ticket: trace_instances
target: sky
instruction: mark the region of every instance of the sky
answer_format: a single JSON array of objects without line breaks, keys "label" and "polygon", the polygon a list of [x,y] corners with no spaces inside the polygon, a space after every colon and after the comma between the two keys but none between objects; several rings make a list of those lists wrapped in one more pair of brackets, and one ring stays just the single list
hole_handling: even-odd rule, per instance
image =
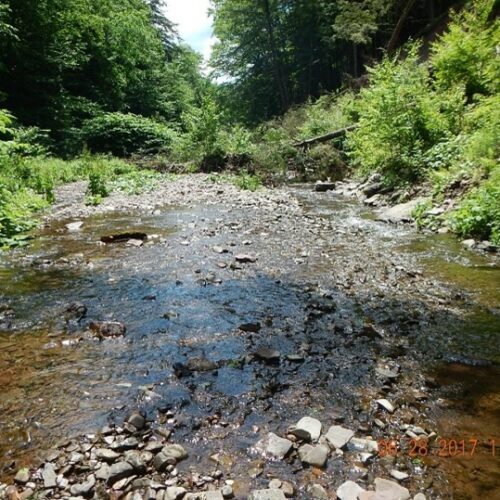
[{"label": "sky", "polygon": [[177,25],[177,29],[181,38],[204,56],[206,62],[210,56],[212,46],[215,41],[212,30],[212,22],[208,15],[208,11],[210,4],[210,0],[167,0],[167,17]]}]

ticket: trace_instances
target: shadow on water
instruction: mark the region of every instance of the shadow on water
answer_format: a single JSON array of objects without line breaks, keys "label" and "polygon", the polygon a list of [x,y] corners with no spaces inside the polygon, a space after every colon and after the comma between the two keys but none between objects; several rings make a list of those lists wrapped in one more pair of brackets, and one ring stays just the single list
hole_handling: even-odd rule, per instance
[{"label": "shadow on water", "polygon": [[[139,220],[133,215],[112,215],[86,220],[82,232],[68,235],[63,222],[45,230],[37,245],[4,261],[0,267],[3,302],[16,311],[14,320],[0,331],[0,456],[5,457],[0,466],[8,473],[11,461],[32,461],[34,451],[48,446],[62,436],[94,431],[109,421],[119,421],[130,407],[143,408],[151,418],[174,408],[184,419],[176,430],[176,439],[190,441],[196,460],[204,461],[212,453],[220,452],[233,473],[247,475],[254,458],[247,452],[267,430],[282,432],[306,412],[321,419],[325,426],[334,424],[341,413],[347,428],[366,429],[376,438],[385,438],[384,431],[370,426],[377,413],[371,402],[382,395],[402,402],[423,417],[433,411],[439,427],[455,436],[465,432],[495,435],[498,413],[494,408],[499,392],[495,366],[476,367],[463,364],[474,358],[499,362],[499,316],[478,302],[467,320],[453,311],[428,307],[427,303],[388,296],[376,299],[369,293],[348,294],[336,286],[322,289],[294,276],[293,270],[281,269],[277,276],[262,271],[252,275],[217,267],[218,255],[206,255],[207,247],[217,243],[215,238],[183,250],[171,240],[183,237],[183,228],[218,213],[213,213],[175,210]],[[398,230],[364,219],[358,205],[337,200],[309,209],[308,215],[342,214],[348,226],[373,232],[374,241],[391,242]],[[407,394],[426,382],[416,376],[421,365],[438,366],[436,378],[450,404],[438,412],[433,401],[418,403]],[[158,234],[166,242],[138,249],[120,245],[97,245],[100,235],[132,229]],[[120,320],[128,326],[124,339],[97,341],[82,337],[90,320]],[[477,492],[492,492],[496,461],[468,461],[467,473]],[[173,365],[203,356],[218,364],[218,369],[177,378]],[[402,366],[403,383],[388,390],[373,372],[382,361]],[[432,491],[445,495],[448,491],[445,476],[456,490],[462,485],[457,463],[435,464],[444,472]],[[79,300],[88,307],[87,317],[79,324],[67,325],[62,316],[68,304]],[[276,348],[281,354],[280,365],[266,365],[249,357],[260,347]],[[433,244],[418,236],[406,250],[428,259]],[[304,472],[297,473],[292,464],[281,463],[280,477],[294,477],[305,482]],[[237,327],[248,322],[260,322],[262,330],[247,334]],[[367,321],[386,333],[384,339],[365,333]],[[228,425],[207,428],[206,418],[214,414]],[[342,473],[338,462],[332,461],[326,473],[331,479]],[[217,285],[203,271],[214,268],[223,281]],[[496,295],[486,291],[485,304],[492,308]],[[312,283],[323,270],[310,265]],[[292,353],[304,357],[299,362],[285,360]],[[21,266],[15,262],[21,254],[29,260]],[[476,481],[472,464],[483,469]],[[467,283],[481,289],[481,280]],[[262,486],[267,481],[263,478],[255,480]],[[476,403],[486,404],[480,413]],[[424,479],[416,477],[418,487]]]}]

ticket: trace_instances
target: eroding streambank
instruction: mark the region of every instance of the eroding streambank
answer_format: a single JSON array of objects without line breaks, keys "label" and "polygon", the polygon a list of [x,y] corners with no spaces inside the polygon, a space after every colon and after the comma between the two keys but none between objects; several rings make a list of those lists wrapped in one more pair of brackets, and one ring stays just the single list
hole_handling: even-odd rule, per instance
[{"label": "eroding streambank", "polygon": [[[467,418],[467,432],[477,432],[479,439],[495,438],[494,411],[486,408],[473,426],[468,408],[458,410],[453,403],[461,388],[459,379],[453,393],[436,367],[481,365],[498,362],[498,267],[492,256],[471,254],[445,238],[418,235],[409,227],[396,227],[374,221],[367,207],[331,192],[316,193],[308,186],[245,193],[232,185],[215,183],[211,177],[199,175],[164,181],[157,191],[136,197],[112,196],[99,208],[84,206],[82,185],[65,186],[58,194],[58,200],[33,246],[1,256],[0,368],[3,390],[0,406],[0,466],[8,483],[26,465],[18,490],[43,490],[50,497],[81,496],[103,498],[128,494],[132,498],[170,498],[175,487],[193,492],[230,487],[238,498],[279,484],[284,495],[292,488],[297,499],[332,494],[349,479],[364,489],[374,489],[376,477],[399,483],[413,495],[423,491],[429,498],[470,498],[470,494],[493,494],[497,483],[473,476],[466,491],[457,487],[462,464],[432,456],[416,460],[405,448],[415,436],[432,441],[447,432],[442,425],[453,411],[454,424]],[[312,450],[288,429],[306,415],[322,423],[322,434]],[[353,439],[369,441],[365,450],[347,443],[337,447],[326,437],[331,426],[351,431]],[[175,443],[183,446],[189,457],[158,470],[158,454]],[[373,444],[379,439],[395,440],[403,446],[396,457],[379,458]],[[269,435],[292,442],[283,458],[268,460]],[[463,282],[438,274],[428,262],[461,266]],[[118,336],[95,335],[97,321],[125,326]],[[141,430],[123,424],[131,412],[141,412],[147,422]],[[104,476],[103,465],[124,469],[116,483]],[[112,242],[107,237],[126,233],[147,236]],[[483,459],[485,473],[498,474],[495,460]],[[306,462],[315,453],[326,454],[326,464]],[[52,477],[52,468],[56,485],[46,486],[43,470]],[[136,440],[133,447],[114,446],[126,439]],[[467,280],[469,270],[482,278]],[[102,448],[115,454],[102,459]],[[498,394],[498,385],[489,394]]]}]

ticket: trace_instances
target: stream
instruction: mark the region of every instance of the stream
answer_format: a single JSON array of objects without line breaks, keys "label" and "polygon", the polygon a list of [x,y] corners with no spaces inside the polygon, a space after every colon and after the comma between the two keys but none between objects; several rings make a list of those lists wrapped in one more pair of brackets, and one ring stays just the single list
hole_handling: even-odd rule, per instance
[{"label": "stream", "polygon": [[[99,210],[87,217],[54,217],[41,228],[31,246],[0,254],[0,480],[10,480],[21,466],[35,467],[42,462],[41,453],[65,439],[99,431],[103,426],[121,422],[131,410],[141,410],[154,425],[170,426],[189,452],[189,459],[178,466],[180,471],[213,469],[211,459],[216,453],[225,476],[233,478],[236,498],[244,498],[252,488],[263,487],[275,476],[295,483],[298,498],[310,498],[305,491],[312,478],[333,492],[346,478],[369,485],[374,477],[385,477],[396,466],[410,475],[404,485],[414,494],[422,490],[429,498],[500,498],[500,470],[489,440],[500,446],[500,270],[498,256],[468,250],[450,236],[417,233],[411,226],[388,225],[375,220],[372,211],[356,200],[342,197],[334,192],[316,193],[307,184],[248,193],[228,185],[212,184],[204,176],[190,176],[165,187],[165,192],[145,195],[155,199],[151,210]],[[270,431],[284,436],[288,427],[307,414],[320,420],[325,428],[336,423],[375,439],[406,439],[404,429],[414,424],[449,440],[479,440],[475,454],[449,457],[427,456],[415,461],[406,453],[360,465],[355,458],[331,459],[323,471],[299,466],[296,460],[265,461],[257,443]],[[126,325],[125,337],[97,340],[87,332],[91,321],[116,321]],[[149,235],[142,247],[125,243],[103,244],[101,237],[131,232]],[[393,414],[384,413],[373,401],[385,397],[397,407]],[[201,359],[212,363],[217,369],[182,370]],[[87,313],[79,320],[68,313],[69,305],[84,305]],[[374,375],[390,368],[399,374],[396,382]],[[81,230],[69,231],[66,224],[82,220]],[[255,356],[263,350],[278,352],[277,357]]]}]

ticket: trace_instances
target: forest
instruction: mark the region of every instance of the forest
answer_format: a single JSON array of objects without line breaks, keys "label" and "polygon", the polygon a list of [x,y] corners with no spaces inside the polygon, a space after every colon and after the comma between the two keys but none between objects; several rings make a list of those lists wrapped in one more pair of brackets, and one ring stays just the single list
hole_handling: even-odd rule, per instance
[{"label": "forest", "polygon": [[[180,39],[172,22],[166,17],[164,0],[1,0],[0,5],[0,242],[5,247],[24,243],[27,231],[36,225],[36,213],[52,201],[55,186],[77,179],[89,179],[88,204],[98,204],[120,177],[135,190],[158,169],[183,172],[231,170],[243,188],[255,189],[262,183],[280,182],[292,171],[295,178],[312,180],[381,173],[387,187],[424,186],[429,199],[415,211],[419,226],[435,228],[444,225],[460,236],[500,242],[499,95],[500,73],[498,3],[492,0],[463,2],[424,0],[391,1],[263,0],[212,0],[211,7],[216,44],[207,71],[202,71],[202,58]],[[348,127],[348,131],[335,139],[301,148],[296,143]],[[453,210],[438,216],[424,216],[436,204],[450,196],[456,200]]]}]

